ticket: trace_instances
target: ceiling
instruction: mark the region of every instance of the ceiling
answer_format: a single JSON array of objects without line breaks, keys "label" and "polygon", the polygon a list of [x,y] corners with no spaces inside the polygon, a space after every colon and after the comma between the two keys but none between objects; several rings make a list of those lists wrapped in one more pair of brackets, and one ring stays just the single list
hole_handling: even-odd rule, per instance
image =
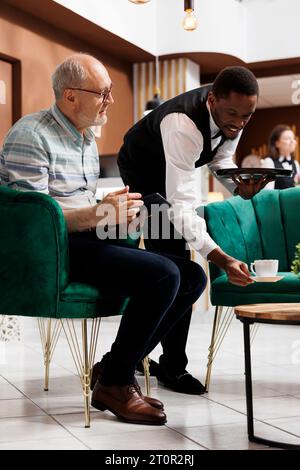
[{"label": "ceiling", "polygon": [[300,74],[295,74],[291,75],[287,75],[259,78],[258,79],[260,91],[260,95],[258,104],[258,108],[268,108],[277,107],[294,106],[299,105],[300,97]]},{"label": "ceiling", "polygon": [[[212,82],[220,69],[229,65],[243,65],[249,67],[259,79],[260,91],[259,108],[292,106],[292,96],[295,91],[292,87],[292,83],[300,79],[300,57],[262,62],[250,63],[245,63],[236,57],[226,54],[203,52],[199,53],[188,53],[180,54],[180,57],[186,57],[200,64],[201,80],[203,84]],[[38,3],[34,0],[4,0],[4,2],[38,17],[42,20],[74,36],[79,35],[81,39],[99,48],[99,37],[105,46],[105,50],[112,55],[129,63],[154,60],[154,56],[136,46],[97,26],[51,0],[44,0]],[[162,59],[176,58],[178,54],[170,56],[161,56]],[[274,1],[272,0],[242,0],[248,2],[253,1]],[[297,87],[299,91],[298,95],[300,99],[300,81]]]}]

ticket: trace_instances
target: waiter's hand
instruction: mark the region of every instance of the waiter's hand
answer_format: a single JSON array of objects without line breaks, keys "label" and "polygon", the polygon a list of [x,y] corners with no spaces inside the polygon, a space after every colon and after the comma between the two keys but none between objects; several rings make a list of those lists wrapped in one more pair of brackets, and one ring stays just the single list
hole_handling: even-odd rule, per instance
[{"label": "waiter's hand", "polygon": [[219,248],[217,248],[210,252],[207,259],[211,261],[226,272],[229,282],[233,284],[242,286],[246,286],[254,282],[251,277],[248,268],[247,264],[234,258],[227,255]]},{"label": "waiter's hand", "polygon": [[244,179],[239,175],[232,175],[232,179],[235,183],[237,187],[235,193],[240,196],[244,199],[250,199],[262,189],[270,182],[276,179],[265,175],[260,177],[259,179],[250,177],[249,179]]}]

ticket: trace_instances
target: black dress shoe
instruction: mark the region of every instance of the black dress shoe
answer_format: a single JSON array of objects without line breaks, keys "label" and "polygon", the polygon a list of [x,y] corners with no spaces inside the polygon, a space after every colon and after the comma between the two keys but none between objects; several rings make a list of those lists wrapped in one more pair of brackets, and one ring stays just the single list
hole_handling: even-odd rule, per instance
[{"label": "black dress shoe", "polygon": [[206,390],[199,380],[198,380],[185,370],[183,372],[174,374],[165,370],[160,364],[157,376],[158,381],[162,383],[166,387],[174,391],[187,394],[198,395],[206,393]]},{"label": "black dress shoe", "polygon": [[[149,370],[150,376],[156,376],[160,366],[159,365],[157,362],[149,358],[148,357],[149,363]],[[144,376],[144,369],[143,364],[144,363],[140,362],[137,367],[137,371],[143,374]]]},{"label": "black dress shoe", "polygon": [[[164,410],[164,404],[159,400],[151,397],[145,396],[143,395],[140,387],[135,378],[133,384],[136,389],[137,393],[150,405],[160,410]],[[91,375],[90,388],[93,392],[94,387],[98,378],[100,381],[103,370],[104,365],[102,361],[94,364]]]},{"label": "black dress shoe", "polygon": [[[160,363],[159,364],[153,360],[149,358],[149,367],[150,375],[156,376],[159,382],[166,387],[174,391],[181,393],[189,394],[198,395],[206,393],[206,390],[199,380],[198,380],[185,370],[175,373],[167,369],[167,367]],[[144,370],[142,362],[138,364],[137,370],[142,373],[144,373]]]}]

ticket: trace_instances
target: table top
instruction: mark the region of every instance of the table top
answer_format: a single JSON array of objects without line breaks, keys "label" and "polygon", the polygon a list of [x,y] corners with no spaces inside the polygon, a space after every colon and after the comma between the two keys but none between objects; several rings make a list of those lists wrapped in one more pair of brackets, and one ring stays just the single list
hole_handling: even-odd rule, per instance
[{"label": "table top", "polygon": [[235,307],[235,314],[240,317],[257,319],[264,320],[294,321],[300,321],[300,303],[270,303],[268,304],[262,304],[242,305]]}]

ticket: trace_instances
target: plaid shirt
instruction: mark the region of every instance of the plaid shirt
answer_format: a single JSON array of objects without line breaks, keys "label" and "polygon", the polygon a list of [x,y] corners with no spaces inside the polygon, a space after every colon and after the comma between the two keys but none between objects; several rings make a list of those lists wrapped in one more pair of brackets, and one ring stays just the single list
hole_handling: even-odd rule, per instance
[{"label": "plaid shirt", "polygon": [[96,204],[95,193],[100,171],[100,167],[98,151],[92,130],[86,131],[83,137],[55,104],[49,109],[23,117],[13,126],[6,137],[0,157],[0,175],[1,183],[14,189],[24,191],[39,191],[50,195],[60,204],[63,209],[70,209]]}]

